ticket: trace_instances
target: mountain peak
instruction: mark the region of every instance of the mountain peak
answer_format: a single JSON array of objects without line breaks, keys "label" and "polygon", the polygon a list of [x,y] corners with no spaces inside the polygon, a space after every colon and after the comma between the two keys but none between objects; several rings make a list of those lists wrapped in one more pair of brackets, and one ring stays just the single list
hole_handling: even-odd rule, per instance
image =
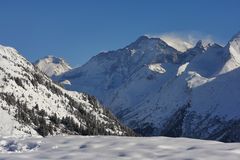
[{"label": "mountain peak", "polygon": [[52,55],[48,55],[39,60],[44,60],[44,59],[52,62],[53,63],[57,64],[60,63],[66,63],[63,58],[56,57]]},{"label": "mountain peak", "polygon": [[72,69],[69,64],[65,62],[63,58],[60,58],[50,55],[46,56],[45,57],[38,60],[34,63],[36,67],[40,68],[39,69],[50,77],[62,74],[63,73],[70,70],[71,69]]},{"label": "mountain peak", "polygon": [[137,37],[137,41],[148,40],[152,37],[149,36],[147,35],[144,35],[140,36],[138,39]]},{"label": "mountain peak", "polygon": [[215,43],[209,42],[205,42],[201,40],[199,40],[196,44],[194,48],[198,48],[206,51],[209,47],[212,47],[217,46],[218,48],[219,45]]},{"label": "mountain peak", "polygon": [[200,40],[196,43],[195,47],[202,48],[203,48],[203,44],[202,40]]},{"label": "mountain peak", "polygon": [[168,45],[167,43],[160,38],[158,37],[151,37],[147,35],[142,35],[144,36],[140,36],[136,41],[132,43],[128,46],[127,47],[127,48],[136,49],[149,49],[151,50],[157,47],[158,46],[167,47]]}]

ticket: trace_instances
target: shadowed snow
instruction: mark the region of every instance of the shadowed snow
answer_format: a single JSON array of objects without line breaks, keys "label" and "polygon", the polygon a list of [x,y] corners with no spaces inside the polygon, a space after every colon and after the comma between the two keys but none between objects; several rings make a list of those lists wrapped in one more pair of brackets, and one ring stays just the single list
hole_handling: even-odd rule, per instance
[{"label": "shadowed snow", "polygon": [[239,160],[240,152],[240,143],[229,143],[227,144],[219,142],[198,140],[183,138],[150,137],[146,138],[138,137],[140,138],[104,136],[91,137],[75,136],[69,136],[65,137],[59,136],[61,137],[35,138],[28,138],[24,140],[18,140],[2,139],[0,142],[0,158],[11,160],[20,159],[25,160],[26,158],[33,159],[81,159],[88,160],[97,159],[101,160],[124,159],[158,159],[165,160],[169,159],[174,160],[181,160],[192,159],[203,160],[207,159],[216,160],[224,160],[228,159],[235,160]]}]

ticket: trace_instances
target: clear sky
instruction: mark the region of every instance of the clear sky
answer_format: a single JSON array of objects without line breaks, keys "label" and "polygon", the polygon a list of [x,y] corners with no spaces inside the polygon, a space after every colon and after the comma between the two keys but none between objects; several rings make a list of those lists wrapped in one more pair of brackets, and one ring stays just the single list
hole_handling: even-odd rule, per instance
[{"label": "clear sky", "polygon": [[206,35],[210,35],[219,42],[224,43],[230,39],[236,32],[240,31],[240,0],[38,0],[0,0],[0,44],[12,46],[18,49],[30,62],[49,54],[65,58],[73,67],[78,66],[84,63],[91,57],[102,51],[117,49],[123,47],[133,41],[138,37],[145,34],[158,35],[172,32],[180,33],[197,32]]}]

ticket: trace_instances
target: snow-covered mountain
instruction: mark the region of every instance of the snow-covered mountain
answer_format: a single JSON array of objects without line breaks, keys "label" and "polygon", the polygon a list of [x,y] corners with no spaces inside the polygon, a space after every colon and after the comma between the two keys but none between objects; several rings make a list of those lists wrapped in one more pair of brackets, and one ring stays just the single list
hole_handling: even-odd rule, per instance
[{"label": "snow-covered mountain", "polygon": [[8,47],[0,46],[0,115],[1,119],[0,124],[0,135],[3,136],[41,135],[42,136],[64,134],[68,134],[95,135],[99,134],[103,135],[107,134],[114,135],[129,135],[133,134],[130,130],[119,123],[117,119],[96,100],[96,98],[87,94],[69,91],[65,90],[52,82],[49,78],[18,53],[15,49]]},{"label": "snow-covered mountain", "polygon": [[41,59],[38,60],[33,64],[38,68],[44,73],[50,77],[59,75],[70,70],[71,69],[73,69],[68,65],[70,64],[66,63],[62,58],[55,57],[50,55],[48,56],[47,56]]},{"label": "snow-covered mountain", "polygon": [[119,87],[127,82],[131,76],[135,75],[136,72],[145,68],[149,68],[145,65],[157,63],[161,61],[167,63],[175,64],[178,63],[179,59],[180,52],[179,52],[173,48],[168,46],[165,42],[158,38],[150,38],[146,36],[142,36],[135,41],[135,42],[124,48],[116,51],[104,52],[99,54],[91,59],[86,64],[79,68],[74,69],[64,74],[60,77],[59,82],[68,79],[73,84],[65,87],[75,90],[82,90],[86,92],[91,93],[98,97],[106,104],[106,102],[115,90]]},{"label": "snow-covered mountain", "polygon": [[101,53],[95,56],[84,65],[63,74],[58,77],[58,81],[69,80],[72,85],[66,85],[67,89],[83,91],[96,96],[125,124],[144,135],[155,135],[182,136],[206,139],[215,139],[223,141],[240,141],[240,109],[239,104],[240,86],[238,82],[240,78],[240,32],[230,40],[228,44],[224,47],[214,43],[205,45],[200,41],[193,47],[184,52],[177,51],[159,38],[153,38],[145,36],[141,37],[131,44],[122,49]]}]

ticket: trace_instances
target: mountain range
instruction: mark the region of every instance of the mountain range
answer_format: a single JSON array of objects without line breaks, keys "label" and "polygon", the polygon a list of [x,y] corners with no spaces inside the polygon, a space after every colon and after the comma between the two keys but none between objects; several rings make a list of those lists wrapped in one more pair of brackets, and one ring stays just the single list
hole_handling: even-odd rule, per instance
[{"label": "mountain range", "polygon": [[67,81],[65,88],[69,90],[84,92],[95,96],[119,118],[123,123],[137,132],[145,136],[157,136],[161,135],[177,137],[181,136],[194,138],[219,140],[227,142],[234,141],[240,141],[240,106],[240,87],[239,83],[240,77],[240,33],[237,33],[224,47],[215,43],[205,44],[201,41],[198,41],[195,46],[184,51],[180,51],[176,48],[171,47],[169,44],[160,38],[145,36],[141,36],[134,42],[123,48],[113,51],[103,52],[93,57],[85,64],[80,67],[72,69],[53,78],[55,81],[62,82]]},{"label": "mountain range", "polygon": [[32,64],[23,57],[13,48],[0,45],[0,107],[2,120],[0,124],[0,135],[11,135],[15,136],[30,135],[39,135],[43,136],[52,135],[78,134],[85,135],[136,135],[131,129],[144,136],[160,136],[183,137],[217,140],[227,142],[233,142],[240,141],[240,110],[239,105],[240,87],[239,83],[240,75],[240,33],[237,33],[224,47],[215,43],[206,44],[199,40],[195,46],[182,50],[160,38],[147,36],[141,36],[134,42],[123,48],[114,51],[102,52],[92,58],[85,64],[80,67],[72,69],[63,59],[52,56],[46,56]]}]

